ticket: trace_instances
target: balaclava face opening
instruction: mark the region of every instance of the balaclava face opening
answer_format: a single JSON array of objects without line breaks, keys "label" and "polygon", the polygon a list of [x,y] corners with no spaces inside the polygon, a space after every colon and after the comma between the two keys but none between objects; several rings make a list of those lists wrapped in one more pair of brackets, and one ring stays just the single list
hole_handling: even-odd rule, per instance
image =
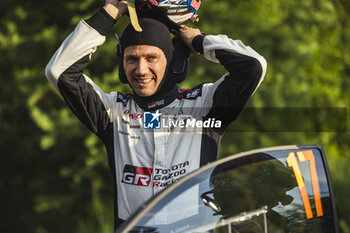
[{"label": "balaclava face opening", "polygon": [[151,18],[140,18],[139,23],[143,31],[138,33],[130,23],[124,31],[121,38],[121,55],[120,68],[119,76],[122,82],[127,83],[127,79],[124,72],[123,63],[124,49],[129,46],[140,45],[148,45],[155,46],[161,49],[164,53],[167,60],[167,64],[165,73],[163,78],[155,93],[150,97],[142,97],[145,98],[150,98],[154,99],[155,97],[160,96],[172,90],[176,85],[176,79],[172,76],[171,67],[171,63],[174,50],[170,33],[168,28],[161,22]]}]

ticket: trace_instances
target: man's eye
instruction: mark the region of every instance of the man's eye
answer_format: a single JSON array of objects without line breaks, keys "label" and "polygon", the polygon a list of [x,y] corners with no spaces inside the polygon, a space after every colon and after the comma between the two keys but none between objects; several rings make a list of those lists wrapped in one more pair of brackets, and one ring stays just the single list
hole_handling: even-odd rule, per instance
[{"label": "man's eye", "polygon": [[136,62],[137,60],[137,58],[135,57],[129,57],[125,60],[127,60],[127,62],[131,63],[132,62]]},{"label": "man's eye", "polygon": [[157,57],[155,56],[150,56],[146,59],[151,62],[158,60],[157,59]]}]

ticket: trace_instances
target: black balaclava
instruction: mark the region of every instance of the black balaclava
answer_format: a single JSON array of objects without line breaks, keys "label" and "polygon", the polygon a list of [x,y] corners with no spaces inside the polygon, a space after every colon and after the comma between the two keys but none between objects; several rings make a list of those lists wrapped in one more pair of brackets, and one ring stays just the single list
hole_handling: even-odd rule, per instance
[{"label": "black balaclava", "polygon": [[127,83],[127,79],[123,67],[123,61],[124,49],[129,46],[140,45],[150,45],[158,47],[164,52],[167,62],[166,70],[163,78],[156,91],[152,96],[142,97],[138,96],[134,91],[134,99],[144,110],[154,110],[164,106],[172,102],[177,97],[177,90],[176,79],[173,75],[172,68],[172,59],[174,50],[170,33],[168,28],[161,22],[151,18],[140,18],[139,23],[143,31],[138,33],[130,23],[124,31],[121,38],[121,58],[119,72],[119,77],[122,82]]}]

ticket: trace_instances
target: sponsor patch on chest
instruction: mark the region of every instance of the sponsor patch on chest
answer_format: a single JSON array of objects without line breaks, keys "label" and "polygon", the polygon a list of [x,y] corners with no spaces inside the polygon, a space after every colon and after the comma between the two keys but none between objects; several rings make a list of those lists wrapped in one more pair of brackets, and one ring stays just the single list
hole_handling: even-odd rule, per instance
[{"label": "sponsor patch on chest", "polygon": [[189,165],[190,165],[188,161],[182,163],[174,165],[169,168],[155,168],[155,169],[147,167],[138,167],[131,165],[125,164],[123,171],[122,180],[121,182],[129,185],[133,185],[147,187],[151,186],[156,187],[166,187],[178,181],[178,180],[189,172]]}]

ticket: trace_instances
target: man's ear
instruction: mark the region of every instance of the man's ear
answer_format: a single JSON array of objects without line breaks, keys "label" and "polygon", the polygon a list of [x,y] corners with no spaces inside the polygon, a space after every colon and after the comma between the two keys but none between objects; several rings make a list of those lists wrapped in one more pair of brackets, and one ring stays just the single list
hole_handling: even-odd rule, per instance
[{"label": "man's ear", "polygon": [[177,36],[173,38],[173,42],[174,50],[172,61],[173,65],[173,73],[176,79],[176,83],[181,83],[186,78],[188,71],[188,62],[190,51],[190,50],[187,46],[181,39],[179,36]]},{"label": "man's ear", "polygon": [[116,40],[117,38],[118,43],[116,47],[116,52],[117,62],[119,65],[119,78],[122,83],[128,83],[127,79],[123,65],[123,55],[121,49],[121,43],[119,38],[117,34],[115,34]]},{"label": "man's ear", "polygon": [[123,65],[123,53],[122,55],[120,46],[117,46],[116,52],[117,62],[119,65],[118,70],[119,68],[119,78],[122,83],[128,83],[127,79]]},{"label": "man's ear", "polygon": [[125,72],[123,65],[123,61],[122,57],[118,57],[119,65],[119,78],[122,83],[128,83],[128,82]]}]

